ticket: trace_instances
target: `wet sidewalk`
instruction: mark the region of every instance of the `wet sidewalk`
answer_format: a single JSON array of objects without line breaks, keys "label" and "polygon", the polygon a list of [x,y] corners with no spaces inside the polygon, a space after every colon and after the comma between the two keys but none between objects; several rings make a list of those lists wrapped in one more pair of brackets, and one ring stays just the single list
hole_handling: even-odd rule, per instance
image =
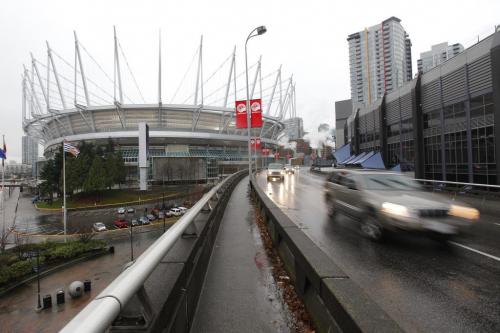
[{"label": "wet sidewalk", "polygon": [[255,219],[254,211],[249,198],[248,176],[236,186],[225,211],[216,240],[193,323],[191,332],[288,332],[289,315],[283,304],[280,294],[272,277],[272,267],[266,256]]},{"label": "wet sidewalk", "polygon": [[[37,304],[37,284],[36,280],[18,288],[0,298],[0,332],[19,333],[33,333],[58,332],[70,320],[89,302],[114,280],[121,272],[124,265],[130,261],[130,245],[127,234],[123,233],[122,238],[110,243],[116,248],[114,254],[108,254],[64,268],[40,279],[41,295],[51,294],[53,306],[40,312],[35,311]],[[162,228],[144,228],[138,227],[133,237],[134,259],[144,252],[162,233]],[[68,287],[70,283],[76,280],[82,281],[86,279],[91,280],[93,290],[74,300],[68,294]],[[66,291],[65,304],[61,305],[56,305],[55,293],[62,288]]]}]

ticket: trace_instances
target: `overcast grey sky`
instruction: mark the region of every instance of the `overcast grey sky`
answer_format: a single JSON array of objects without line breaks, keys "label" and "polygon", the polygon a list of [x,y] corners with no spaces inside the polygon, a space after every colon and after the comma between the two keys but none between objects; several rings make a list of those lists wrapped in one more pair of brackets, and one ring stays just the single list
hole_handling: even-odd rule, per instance
[{"label": "overcast grey sky", "polygon": [[[111,1],[98,0],[72,1],[15,0],[2,2],[0,14],[0,134],[5,134],[10,158],[21,160],[21,82],[22,66],[30,64],[29,51],[42,62],[46,61],[45,39],[56,52],[72,63],[74,55],[73,30],[77,31],[80,41],[109,74],[113,75],[113,24],[117,27],[120,42],[146,100],[152,103],[157,102],[157,72],[158,28],[162,29],[163,51],[163,100],[168,102],[185,73],[199,42],[200,35],[204,34],[204,72],[207,77],[228,57],[236,44],[238,73],[243,70],[244,58],[243,47],[246,36],[254,27],[264,24],[268,29],[268,33],[249,42],[249,63],[254,63],[263,54],[263,74],[271,72],[283,64],[284,78],[293,73],[296,84],[298,116],[303,117],[306,129],[314,128],[324,121],[334,126],[334,101],[350,97],[347,35],[378,23],[392,15],[400,18],[413,43],[412,52],[414,73],[419,53],[428,50],[431,45],[445,41],[452,43],[459,42],[467,46],[493,32],[494,24],[500,24],[500,2],[492,0],[460,1],[295,1],[240,1],[236,0],[184,1],[127,0]],[[137,93],[126,74],[125,94],[138,97]]]}]

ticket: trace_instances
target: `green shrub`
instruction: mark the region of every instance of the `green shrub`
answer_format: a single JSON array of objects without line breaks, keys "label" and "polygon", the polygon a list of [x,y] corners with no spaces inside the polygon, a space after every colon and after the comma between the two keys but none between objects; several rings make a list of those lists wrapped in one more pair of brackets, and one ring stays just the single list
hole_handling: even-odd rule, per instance
[{"label": "green shrub", "polygon": [[[86,242],[73,241],[66,243],[58,243],[50,242],[34,244],[28,244],[23,247],[22,252],[33,251],[40,250],[39,264],[46,263],[50,265],[62,261],[75,258],[93,249],[102,249],[106,246],[106,242],[99,240],[90,240]],[[32,273],[32,264],[36,264],[36,258],[20,260],[18,256],[20,249],[14,249],[0,255],[0,286],[21,278]]]},{"label": "green shrub", "polygon": [[22,260],[24,261],[19,261],[13,264],[8,267],[8,271],[9,279],[12,280],[20,278],[31,273],[32,271],[32,262],[28,260]]}]

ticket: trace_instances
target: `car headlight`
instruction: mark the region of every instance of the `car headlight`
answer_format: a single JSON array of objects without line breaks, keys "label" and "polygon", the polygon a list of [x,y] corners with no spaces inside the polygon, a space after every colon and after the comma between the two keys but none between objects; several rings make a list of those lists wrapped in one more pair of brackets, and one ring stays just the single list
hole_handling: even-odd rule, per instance
[{"label": "car headlight", "polygon": [[474,208],[461,206],[457,205],[451,205],[451,206],[448,212],[448,215],[466,219],[473,220],[478,220],[480,216],[480,214],[478,210]]},{"label": "car headlight", "polygon": [[406,207],[402,205],[392,203],[388,202],[383,202],[382,205],[381,212],[391,215],[399,216],[404,217],[413,217],[413,215],[411,211]]}]

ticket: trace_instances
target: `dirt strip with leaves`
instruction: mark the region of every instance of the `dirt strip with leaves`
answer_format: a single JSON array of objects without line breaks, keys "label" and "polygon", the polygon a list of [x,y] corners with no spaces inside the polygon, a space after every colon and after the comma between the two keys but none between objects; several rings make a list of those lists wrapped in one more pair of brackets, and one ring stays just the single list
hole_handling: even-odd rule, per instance
[{"label": "dirt strip with leaves", "polygon": [[256,209],[256,223],[260,231],[261,238],[265,248],[266,254],[272,265],[272,271],[273,277],[277,284],[282,294],[283,299],[293,317],[293,327],[290,328],[292,332],[309,333],[314,333],[315,331],[311,317],[307,311],[304,304],[297,294],[294,287],[293,282],[285,268],[283,263],[278,253],[274,247],[272,240],[269,234],[263,217],[258,209]]}]

